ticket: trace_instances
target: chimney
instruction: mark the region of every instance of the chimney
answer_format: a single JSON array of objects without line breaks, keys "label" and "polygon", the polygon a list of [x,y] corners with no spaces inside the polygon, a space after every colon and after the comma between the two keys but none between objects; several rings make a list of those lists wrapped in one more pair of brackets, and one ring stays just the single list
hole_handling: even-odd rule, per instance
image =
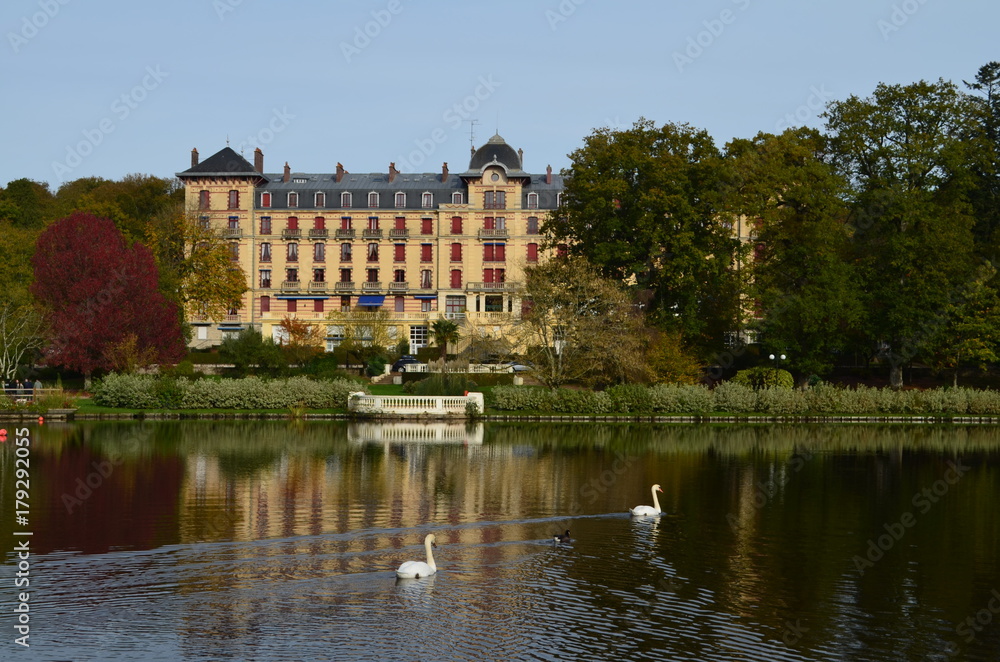
[{"label": "chimney", "polygon": [[254,156],[254,168],[258,173],[263,174],[264,163],[263,162],[263,152],[259,147],[255,149]]},{"label": "chimney", "polygon": [[400,173],[396,170],[394,162],[391,162],[389,168],[389,181],[390,183],[394,182],[395,177]]},{"label": "chimney", "polygon": [[546,180],[545,178],[546,184],[552,185],[552,169],[551,165],[548,165],[546,171]]},{"label": "chimney", "polygon": [[196,167],[199,163],[199,156],[198,151],[195,147],[191,152],[191,167]]},{"label": "chimney", "polygon": [[286,183],[290,181],[290,168],[289,164],[285,161],[284,168],[284,172],[283,176],[282,181]]},{"label": "chimney", "polygon": [[449,173],[448,166],[447,162],[444,162],[442,168],[442,173],[441,180],[442,182],[446,182]]},{"label": "chimney", "polygon": [[343,166],[339,161],[336,167],[336,172],[335,181],[340,184],[346,171]]},{"label": "chimney", "polygon": [[523,149],[518,148],[518,152],[519,164],[522,169],[523,169]]}]

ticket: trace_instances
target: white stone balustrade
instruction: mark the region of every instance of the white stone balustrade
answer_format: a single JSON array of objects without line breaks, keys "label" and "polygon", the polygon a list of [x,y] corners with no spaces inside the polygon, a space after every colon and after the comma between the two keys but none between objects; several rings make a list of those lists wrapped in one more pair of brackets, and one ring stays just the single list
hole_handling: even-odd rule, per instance
[{"label": "white stone balustrade", "polygon": [[382,416],[468,417],[468,406],[470,402],[475,404],[479,413],[484,412],[484,398],[482,393],[470,393],[465,396],[368,395],[357,391],[349,396],[348,410],[361,415]]}]

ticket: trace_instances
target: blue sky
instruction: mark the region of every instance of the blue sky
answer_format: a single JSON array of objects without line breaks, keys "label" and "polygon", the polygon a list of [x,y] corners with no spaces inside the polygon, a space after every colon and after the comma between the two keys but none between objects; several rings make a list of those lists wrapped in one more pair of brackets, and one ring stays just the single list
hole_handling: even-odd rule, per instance
[{"label": "blue sky", "polygon": [[1000,22],[1000,2],[982,0],[713,0],[709,1],[509,0],[502,2],[371,0],[352,2],[233,0],[179,0],[169,4],[113,0],[8,0],[0,6],[5,100],[1,184],[22,177],[58,184],[87,175],[116,179],[133,172],[167,177],[188,167],[193,146],[206,158],[229,143],[251,159],[254,147],[263,148],[266,172],[279,172],[286,160],[296,172],[332,172],[339,160],[351,172],[385,171],[392,160],[403,172],[437,172],[445,160],[453,173],[468,167],[471,119],[478,146],[497,130],[514,148],[524,148],[526,169],[536,173],[568,166],[568,156],[596,126],[628,126],[638,118],[685,123],[708,130],[720,146],[731,139],[800,124],[821,126],[818,115],[826,101],[870,94],[878,82],[907,84],[921,79],[971,80],[980,66],[1000,57],[994,30]]}]

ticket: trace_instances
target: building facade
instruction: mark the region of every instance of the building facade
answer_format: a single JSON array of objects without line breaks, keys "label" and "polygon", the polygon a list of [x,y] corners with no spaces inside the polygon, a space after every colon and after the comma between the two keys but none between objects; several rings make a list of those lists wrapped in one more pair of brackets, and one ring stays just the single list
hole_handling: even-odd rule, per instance
[{"label": "building facade", "polygon": [[522,169],[522,157],[497,134],[472,154],[467,170],[452,174],[445,162],[440,173],[402,174],[391,163],[386,173],[351,174],[338,162],[335,172],[324,174],[294,173],[286,162],[282,174],[264,173],[262,150],[255,150],[253,165],[228,146],[202,162],[194,149],[190,168],[176,175],[184,182],[187,209],[202,223],[217,230],[230,244],[232,256],[249,278],[241,308],[232,310],[221,321],[190,314],[195,331],[191,346],[201,348],[218,344],[226,335],[251,327],[279,341],[285,335],[280,321],[286,316],[326,326],[327,350],[336,346],[345,333],[342,318],[363,319],[367,314],[386,325],[391,344],[406,339],[413,351],[428,344],[430,325],[441,316],[458,322],[464,339],[497,337],[520,316],[524,267],[545,259],[540,228],[549,212],[559,206],[563,180],[548,167],[544,175],[529,174]]}]

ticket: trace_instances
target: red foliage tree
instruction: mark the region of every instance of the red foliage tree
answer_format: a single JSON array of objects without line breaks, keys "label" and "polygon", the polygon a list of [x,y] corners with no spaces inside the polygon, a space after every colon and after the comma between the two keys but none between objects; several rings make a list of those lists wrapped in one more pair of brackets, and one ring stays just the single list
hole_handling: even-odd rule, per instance
[{"label": "red foliage tree", "polygon": [[154,348],[157,362],[176,362],[185,354],[178,307],[157,290],[158,275],[152,253],[139,242],[130,247],[112,221],[77,212],[49,226],[39,237],[33,258],[34,274],[33,294],[46,310],[52,333],[52,341],[45,353],[46,362],[79,371],[88,377],[95,370],[109,368],[107,347],[120,343],[131,334],[140,348]]}]

